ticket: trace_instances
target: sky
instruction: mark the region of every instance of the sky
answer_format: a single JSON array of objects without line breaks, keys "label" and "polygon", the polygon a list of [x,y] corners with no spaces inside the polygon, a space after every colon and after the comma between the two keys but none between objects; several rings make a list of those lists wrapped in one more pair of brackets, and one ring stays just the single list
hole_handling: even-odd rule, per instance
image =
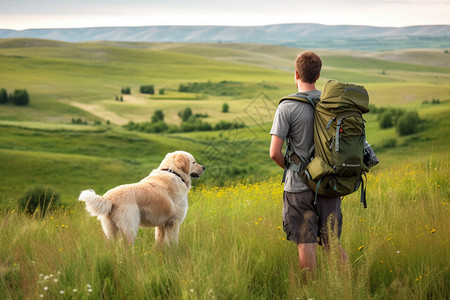
[{"label": "sky", "polygon": [[314,23],[330,25],[363,25],[389,27],[398,27],[418,25],[450,25],[450,0],[292,0],[132,0],[0,0],[0,29],[12,29],[19,30],[35,28],[69,28],[168,25],[226,25],[243,26],[264,25],[288,23]]}]

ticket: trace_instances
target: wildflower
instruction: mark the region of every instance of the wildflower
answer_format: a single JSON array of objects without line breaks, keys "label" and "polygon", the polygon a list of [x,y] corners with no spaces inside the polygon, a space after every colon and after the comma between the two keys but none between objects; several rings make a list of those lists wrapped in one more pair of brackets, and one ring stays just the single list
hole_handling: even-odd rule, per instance
[{"label": "wildflower", "polygon": [[395,252],[398,254],[400,254],[400,251],[398,250]]},{"label": "wildflower", "polygon": [[79,291],[77,289],[73,289],[73,293],[77,293]]},{"label": "wildflower", "polygon": [[52,281],[57,282],[58,282],[58,279],[56,278]]},{"label": "wildflower", "polygon": [[42,294],[40,294],[39,297],[42,298],[45,296]]},{"label": "wildflower", "polygon": [[62,290],[58,293],[63,294],[65,293],[64,290]]},{"label": "wildflower", "polygon": [[431,231],[431,232],[433,235],[436,231],[437,230],[433,228]]},{"label": "wildflower", "polygon": [[44,289],[44,291],[48,291],[49,287],[48,289],[48,286],[45,286]]},{"label": "wildflower", "polygon": [[281,226],[278,226],[277,229],[280,230],[281,230]]},{"label": "wildflower", "polygon": [[383,260],[380,260],[379,263],[382,264],[384,263]]},{"label": "wildflower", "polygon": [[194,293],[194,289],[191,288],[190,291],[192,293]]},{"label": "wildflower", "polygon": [[363,245],[362,245],[358,247],[358,250],[361,251],[366,247]]},{"label": "wildflower", "polygon": [[260,223],[257,222],[253,222],[256,224],[254,225],[258,225]]}]

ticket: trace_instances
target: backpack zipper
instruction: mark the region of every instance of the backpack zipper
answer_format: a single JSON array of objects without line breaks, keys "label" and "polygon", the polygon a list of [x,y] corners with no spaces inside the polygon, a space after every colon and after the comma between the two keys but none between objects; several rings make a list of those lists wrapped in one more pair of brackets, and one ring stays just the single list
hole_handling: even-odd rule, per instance
[{"label": "backpack zipper", "polygon": [[342,166],[345,167],[359,167],[362,165],[358,164],[352,164],[342,163]]}]

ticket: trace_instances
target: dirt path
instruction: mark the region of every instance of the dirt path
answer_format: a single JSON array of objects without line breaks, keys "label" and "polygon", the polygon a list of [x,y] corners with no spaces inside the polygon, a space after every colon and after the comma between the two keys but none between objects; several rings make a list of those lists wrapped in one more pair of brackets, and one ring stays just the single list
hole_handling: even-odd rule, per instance
[{"label": "dirt path", "polygon": [[128,120],[119,116],[113,112],[105,110],[105,108],[100,105],[96,104],[88,104],[76,102],[69,103],[73,106],[77,107],[86,111],[105,120],[109,120],[111,123],[119,125],[123,125],[128,123]]}]

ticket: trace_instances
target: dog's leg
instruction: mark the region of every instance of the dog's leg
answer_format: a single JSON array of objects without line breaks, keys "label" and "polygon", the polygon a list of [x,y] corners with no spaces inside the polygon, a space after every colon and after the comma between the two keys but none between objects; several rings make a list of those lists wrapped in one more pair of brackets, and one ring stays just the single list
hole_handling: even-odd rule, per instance
[{"label": "dog's leg", "polygon": [[159,245],[163,245],[165,238],[165,227],[166,226],[162,225],[155,228],[155,239],[157,244]]},{"label": "dog's leg", "polygon": [[178,243],[178,239],[179,229],[181,223],[175,218],[171,218],[163,225],[165,232],[165,237],[164,239],[167,244]]},{"label": "dog's leg", "polygon": [[137,236],[140,222],[140,211],[137,205],[129,204],[124,209],[120,210],[118,209],[114,211],[112,218],[116,225],[120,231],[126,238],[129,243],[133,245]]},{"label": "dog's leg", "polygon": [[177,221],[175,221],[172,225],[169,234],[169,243],[173,243],[177,245],[178,243],[178,239],[180,226],[181,224]]},{"label": "dog's leg", "polygon": [[117,227],[112,220],[110,215],[107,215],[100,218],[100,219],[103,230],[105,234],[108,239],[111,239],[115,237],[118,231],[118,229]]}]

